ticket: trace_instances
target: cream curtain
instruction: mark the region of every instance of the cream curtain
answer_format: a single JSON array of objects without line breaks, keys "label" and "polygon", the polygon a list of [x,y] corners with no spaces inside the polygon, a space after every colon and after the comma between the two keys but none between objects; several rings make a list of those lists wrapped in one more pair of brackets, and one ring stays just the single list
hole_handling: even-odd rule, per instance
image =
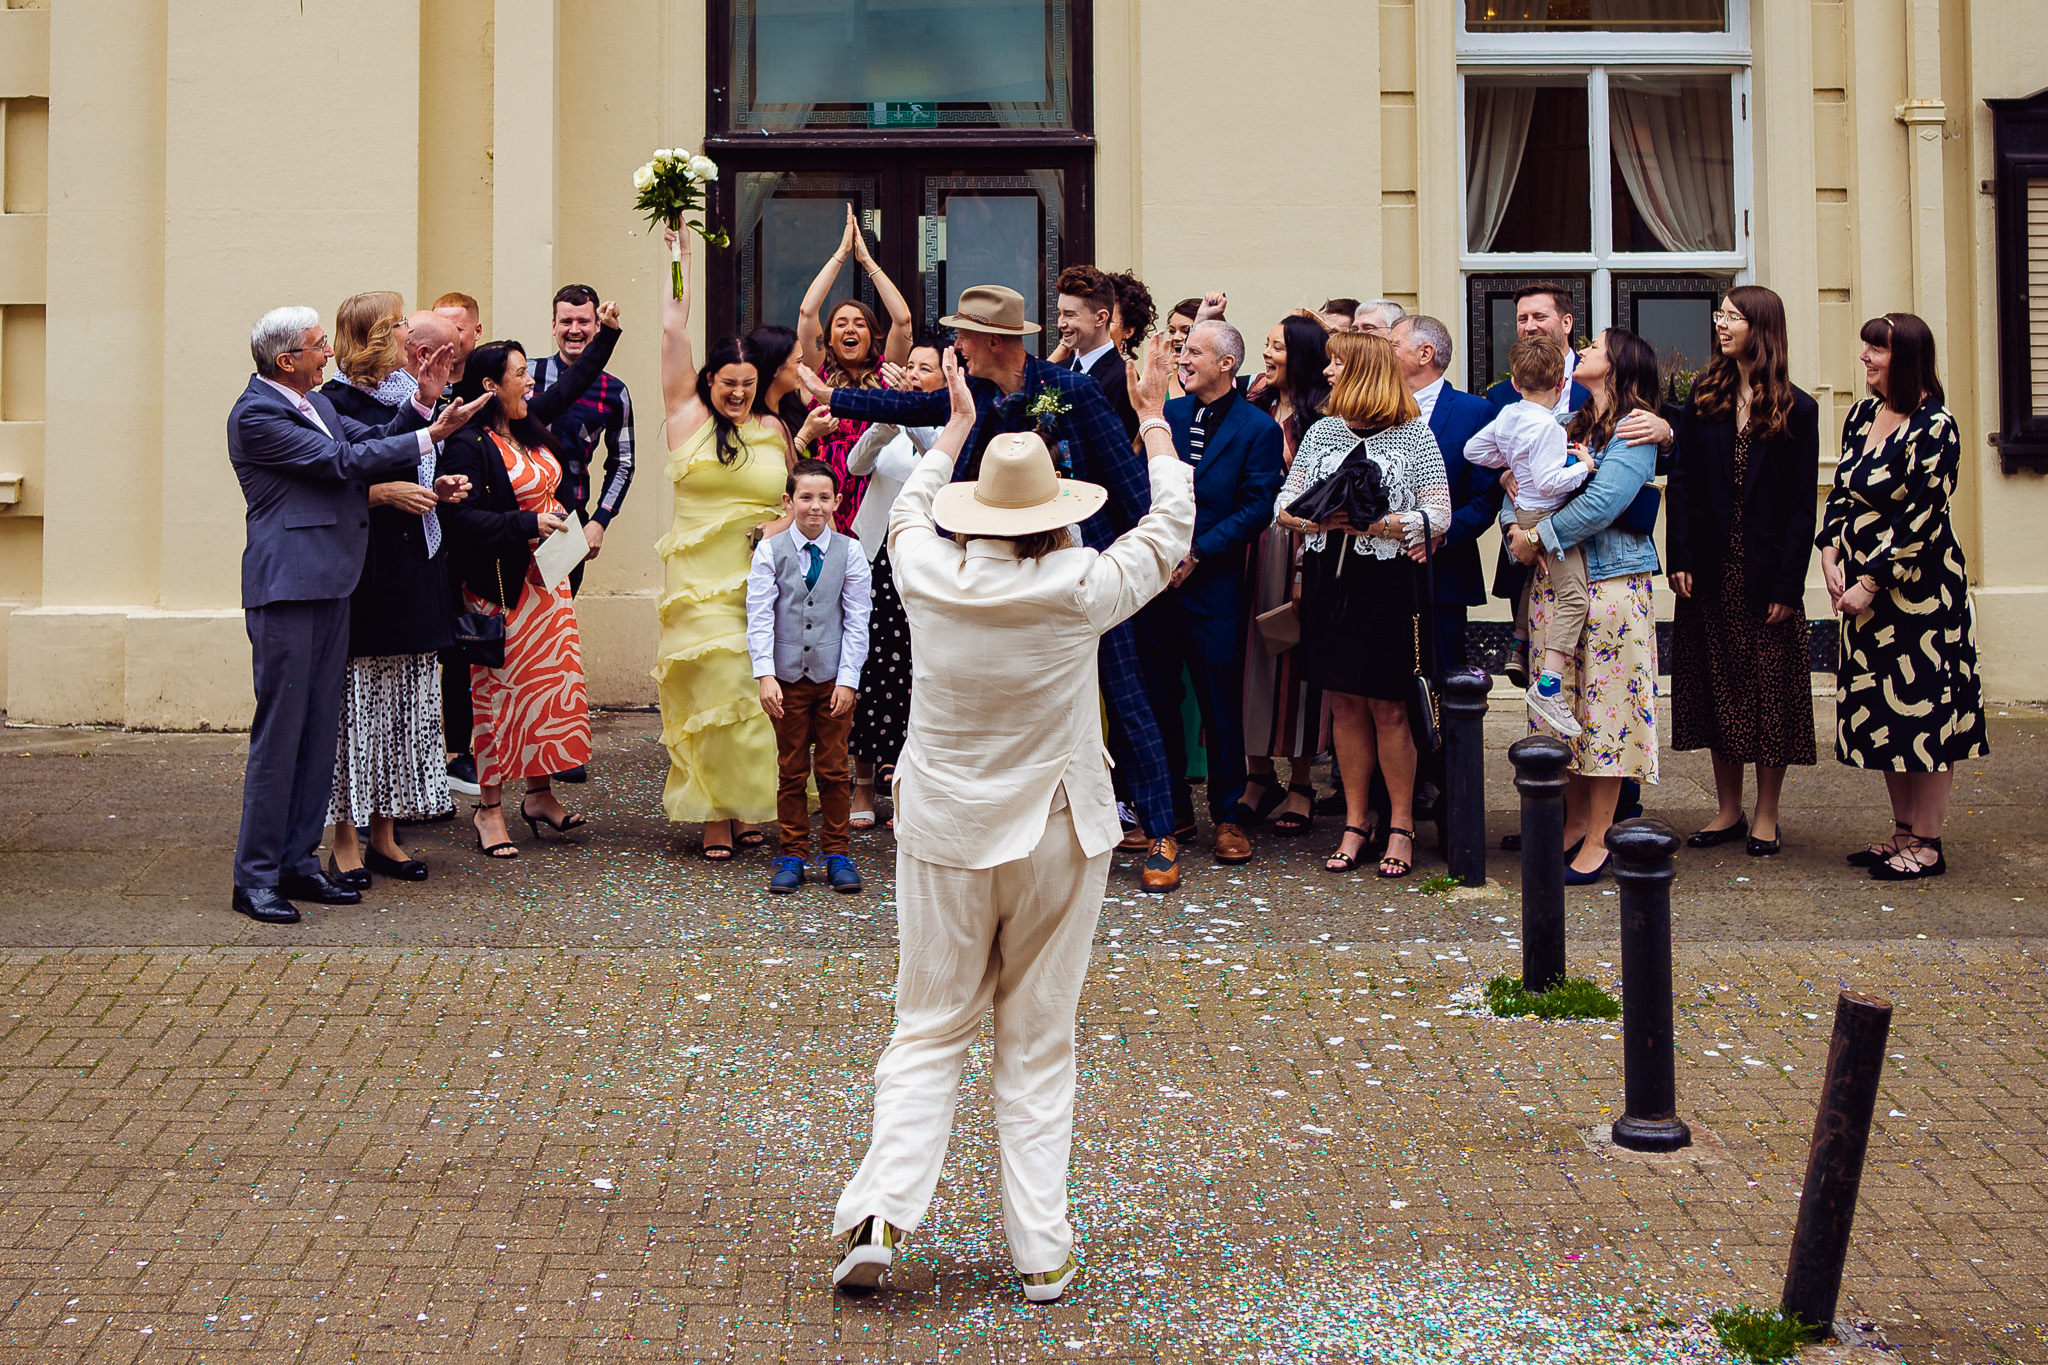
[{"label": "cream curtain", "polygon": [[1537,91],[1531,86],[1483,84],[1468,82],[1466,197],[1469,249],[1474,252],[1488,252],[1498,234],[1522,164]]},{"label": "cream curtain", "polygon": [[1610,123],[1613,154],[1627,188],[1643,218],[1666,249],[1675,252],[1730,251],[1734,249],[1730,94],[1726,79],[1704,81],[1684,78],[1615,76],[1610,81]]}]

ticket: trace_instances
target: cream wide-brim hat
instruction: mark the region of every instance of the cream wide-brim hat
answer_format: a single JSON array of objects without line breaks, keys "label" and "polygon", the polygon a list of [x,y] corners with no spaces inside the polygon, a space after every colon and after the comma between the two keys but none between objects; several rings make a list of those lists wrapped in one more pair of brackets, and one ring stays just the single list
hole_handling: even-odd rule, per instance
[{"label": "cream wide-brim hat", "polygon": [[934,519],[946,530],[964,535],[1021,536],[1050,531],[1084,521],[1106,506],[1109,491],[1099,484],[1057,477],[1049,451],[1039,434],[1026,432],[995,436],[983,454],[978,480],[952,483],[941,490],[934,502]]},{"label": "cream wide-brim hat", "polygon": [[1028,321],[1025,316],[1025,302],[1022,295],[1006,287],[991,285],[978,285],[962,290],[955,313],[940,318],[940,326],[1003,336],[1020,337],[1040,333],[1043,329],[1041,325]]}]

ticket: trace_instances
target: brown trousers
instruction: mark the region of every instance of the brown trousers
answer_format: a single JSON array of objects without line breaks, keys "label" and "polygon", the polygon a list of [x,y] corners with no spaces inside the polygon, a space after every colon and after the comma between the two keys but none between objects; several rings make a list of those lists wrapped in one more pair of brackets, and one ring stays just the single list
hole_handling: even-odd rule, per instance
[{"label": "brown trousers", "polygon": [[803,680],[782,683],[783,716],[773,719],[778,751],[777,811],[784,855],[806,856],[809,848],[808,782],[815,775],[822,813],[821,855],[848,855],[852,780],[849,746],[854,709],[837,718],[827,714],[835,683]]}]

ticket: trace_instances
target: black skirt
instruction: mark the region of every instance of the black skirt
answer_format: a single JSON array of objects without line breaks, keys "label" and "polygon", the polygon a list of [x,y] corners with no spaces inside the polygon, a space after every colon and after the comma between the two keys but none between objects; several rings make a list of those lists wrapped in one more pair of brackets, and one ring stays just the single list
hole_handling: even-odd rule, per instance
[{"label": "black skirt", "polygon": [[1301,608],[1301,641],[1296,651],[1302,678],[1326,691],[1401,702],[1412,696],[1417,634],[1428,640],[1432,624],[1426,617],[1417,623],[1419,566],[1403,555],[1385,561],[1353,550],[1347,535],[1329,534],[1323,549],[1304,556]]},{"label": "black skirt", "polygon": [[849,741],[849,751],[856,760],[883,765],[895,764],[906,737],[912,677],[910,631],[885,548],[879,552],[872,566],[872,598],[868,651]]}]

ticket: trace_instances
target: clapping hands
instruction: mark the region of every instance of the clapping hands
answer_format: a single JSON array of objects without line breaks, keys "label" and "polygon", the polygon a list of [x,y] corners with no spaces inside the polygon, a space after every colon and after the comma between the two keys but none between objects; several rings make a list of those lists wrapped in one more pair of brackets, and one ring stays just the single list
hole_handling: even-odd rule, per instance
[{"label": "clapping hands", "polygon": [[1155,333],[1146,341],[1142,362],[1142,368],[1135,391],[1131,395],[1134,406],[1141,420],[1160,419],[1163,415],[1173,363],[1170,339],[1163,333]]},{"label": "clapping hands", "polygon": [[945,375],[951,406],[949,416],[951,422],[963,421],[971,425],[976,416],[975,400],[968,384],[968,377],[958,360],[955,349],[948,346],[942,357],[942,367]]}]

